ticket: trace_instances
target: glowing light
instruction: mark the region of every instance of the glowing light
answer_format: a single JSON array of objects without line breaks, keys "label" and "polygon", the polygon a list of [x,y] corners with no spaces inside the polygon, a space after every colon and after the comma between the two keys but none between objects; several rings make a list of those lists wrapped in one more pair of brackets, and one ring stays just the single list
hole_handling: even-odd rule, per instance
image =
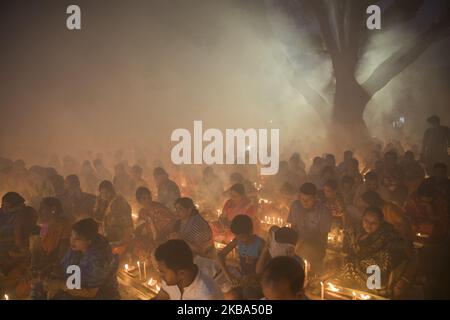
[{"label": "glowing light", "polygon": [[152,287],[157,285],[157,280],[152,278],[153,277],[151,277],[148,282],[147,284]]},{"label": "glowing light", "polygon": [[336,287],[331,283],[327,283],[328,288],[327,289],[334,292],[339,292],[340,290],[340,289]]},{"label": "glowing light", "polygon": [[361,300],[367,300],[371,299],[371,296],[366,294],[360,294],[359,297]]},{"label": "glowing light", "polygon": [[128,272],[129,268],[129,266],[130,265],[126,264],[124,266],[125,271]]},{"label": "glowing light", "polygon": [[6,293],[4,296],[4,300],[9,300],[9,297]]}]

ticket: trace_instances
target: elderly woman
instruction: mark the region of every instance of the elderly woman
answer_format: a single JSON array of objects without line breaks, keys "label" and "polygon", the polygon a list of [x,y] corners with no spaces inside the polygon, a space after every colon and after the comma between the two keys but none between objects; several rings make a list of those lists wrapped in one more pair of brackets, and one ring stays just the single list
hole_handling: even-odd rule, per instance
[{"label": "elderly woman", "polygon": [[392,225],[384,221],[381,209],[377,207],[370,207],[365,210],[362,220],[362,224],[358,227],[348,229],[344,238],[343,251],[345,255],[344,264],[337,277],[339,282],[352,288],[367,290],[367,268],[374,265],[379,266],[381,273],[381,286],[386,288],[388,277],[392,270],[408,257],[407,247],[405,242]]}]

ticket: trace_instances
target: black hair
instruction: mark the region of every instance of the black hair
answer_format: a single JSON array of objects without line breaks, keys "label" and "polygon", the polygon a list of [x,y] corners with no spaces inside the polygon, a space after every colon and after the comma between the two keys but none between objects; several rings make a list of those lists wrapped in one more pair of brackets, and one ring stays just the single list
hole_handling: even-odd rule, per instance
[{"label": "black hair", "polygon": [[327,180],[324,184],[324,186],[326,186],[332,189],[332,190],[336,190],[338,189],[338,185],[336,181],[334,179],[331,179]]},{"label": "black hair", "polygon": [[103,180],[99,185],[99,191],[103,189],[109,191],[113,193],[115,193],[115,189],[111,181],[107,180]]},{"label": "black hair", "polygon": [[434,198],[437,192],[435,187],[433,183],[429,181],[425,181],[420,184],[417,190],[418,195],[423,197]]},{"label": "black hair", "polygon": [[279,243],[296,245],[298,240],[298,234],[294,229],[287,227],[282,227],[275,231],[275,240]]},{"label": "black hair", "polygon": [[306,195],[312,195],[312,196],[316,195],[317,191],[317,189],[315,185],[311,183],[305,183],[300,187],[299,192]]},{"label": "black hair", "polygon": [[157,247],[155,251],[155,256],[156,260],[160,262],[164,262],[167,267],[172,270],[176,271],[190,269],[194,266],[193,257],[192,251],[188,245],[184,240],[172,239],[164,243]]},{"label": "black hair", "polygon": [[46,197],[41,200],[40,206],[43,207],[51,208],[55,208],[55,214],[59,216],[63,214],[63,208],[62,204],[60,200],[54,197]]},{"label": "black hair", "polygon": [[242,196],[246,196],[244,195],[246,194],[244,185],[240,183],[235,183],[230,187],[229,191],[233,191],[237,193]]},{"label": "black hair", "polygon": [[191,198],[187,197],[179,197],[175,202],[175,204],[179,204],[180,205],[184,208],[187,209],[191,209],[192,214],[199,214],[198,208],[196,206],[194,202]]},{"label": "black hair", "polygon": [[234,235],[247,234],[251,234],[253,231],[253,224],[251,219],[248,215],[240,214],[241,215],[236,215],[231,222],[230,228],[231,230]]},{"label": "black hair", "polygon": [[373,191],[365,191],[367,192],[363,193],[361,197],[363,201],[370,205],[371,206],[375,206],[379,207],[383,206],[383,200],[379,194],[377,192]]},{"label": "black hair", "polygon": [[78,176],[74,174],[70,174],[72,175],[68,175],[66,178],[67,183],[71,185],[71,186],[80,187],[80,181]]},{"label": "black hair", "polygon": [[153,171],[153,175],[155,176],[168,175],[164,168],[160,167],[156,167]]},{"label": "black hair", "polygon": [[25,200],[19,193],[15,192],[8,192],[2,196],[2,202],[6,202],[15,207],[21,205],[25,203]]},{"label": "black hair", "polygon": [[285,281],[289,283],[289,287],[292,293],[296,294],[303,290],[304,285],[305,275],[303,267],[297,260],[291,257],[285,256],[279,256],[270,260],[268,264],[265,268],[263,274],[263,281],[272,282],[278,282]]},{"label": "black hair", "polygon": [[382,209],[381,209],[377,206],[370,206],[364,210],[364,215],[371,213],[375,214],[380,221],[383,221],[384,219],[384,215]]},{"label": "black hair", "polygon": [[378,180],[378,174],[374,171],[371,171],[367,172],[364,176],[364,178],[365,180],[376,181]]},{"label": "black hair", "polygon": [[90,218],[86,218],[88,219],[83,219],[77,222],[72,226],[72,230],[80,237],[85,240],[92,241],[96,240],[98,236],[98,225],[97,223],[94,219]]},{"label": "black hair", "polygon": [[140,186],[142,187],[138,187],[135,193],[136,199],[138,200],[144,196],[145,195],[149,195],[151,198],[152,194],[151,191],[146,187]]}]

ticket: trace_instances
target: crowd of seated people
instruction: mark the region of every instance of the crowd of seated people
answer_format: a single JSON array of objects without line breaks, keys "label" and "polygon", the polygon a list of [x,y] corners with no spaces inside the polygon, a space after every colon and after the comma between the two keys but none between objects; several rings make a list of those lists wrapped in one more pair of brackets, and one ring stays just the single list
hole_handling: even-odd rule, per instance
[{"label": "crowd of seated people", "polygon": [[[305,276],[305,260],[309,263],[308,276],[317,280],[327,276],[335,282],[355,289],[366,290],[367,268],[374,265],[379,267],[385,296],[392,298],[406,297],[417,288],[422,288],[423,298],[449,297],[449,289],[441,284],[449,267],[450,185],[446,163],[440,161],[432,166],[415,159],[413,151],[404,151],[397,142],[382,149],[379,145],[367,155],[360,155],[361,159],[370,158],[361,166],[355,155],[358,151],[345,151],[341,162],[337,164],[335,154],[313,157],[309,169],[297,152],[280,164],[281,172],[273,177],[256,181],[243,170],[229,174],[228,182],[210,166],[198,172],[198,185],[191,187],[193,194],[184,194],[178,184],[179,176],[159,165],[146,176],[141,165],[130,166],[122,159],[115,166],[113,176],[102,160],[85,161],[77,168],[69,158],[59,168],[34,166],[27,168],[24,162],[0,158],[0,188],[2,195],[0,214],[0,291],[18,299],[120,299],[120,288],[117,278],[118,267],[129,256],[156,262],[147,264],[159,272],[163,284],[155,299],[305,299],[308,293]],[[76,291],[67,288],[67,267],[78,265],[82,272],[81,289]],[[343,235],[341,246],[330,249],[330,233],[339,230]],[[259,200],[263,195],[270,200],[270,214]],[[204,214],[204,210],[219,207],[214,219]],[[278,215],[277,220],[266,217],[274,212]]]}]

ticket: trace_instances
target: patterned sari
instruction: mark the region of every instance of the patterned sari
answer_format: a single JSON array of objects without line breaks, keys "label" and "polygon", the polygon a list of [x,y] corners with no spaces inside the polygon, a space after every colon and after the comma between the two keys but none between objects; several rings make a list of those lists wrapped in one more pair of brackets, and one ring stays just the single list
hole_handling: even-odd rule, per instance
[{"label": "patterned sari", "polygon": [[381,284],[383,288],[387,284],[389,274],[398,262],[400,253],[404,247],[404,242],[401,237],[392,225],[383,221],[378,230],[372,234],[367,235],[362,227],[347,229],[344,238],[343,251],[345,255],[344,264],[338,273],[337,278],[343,285],[357,289],[367,290],[367,280],[368,276],[367,269],[370,266],[375,265],[379,267],[381,272]]}]

